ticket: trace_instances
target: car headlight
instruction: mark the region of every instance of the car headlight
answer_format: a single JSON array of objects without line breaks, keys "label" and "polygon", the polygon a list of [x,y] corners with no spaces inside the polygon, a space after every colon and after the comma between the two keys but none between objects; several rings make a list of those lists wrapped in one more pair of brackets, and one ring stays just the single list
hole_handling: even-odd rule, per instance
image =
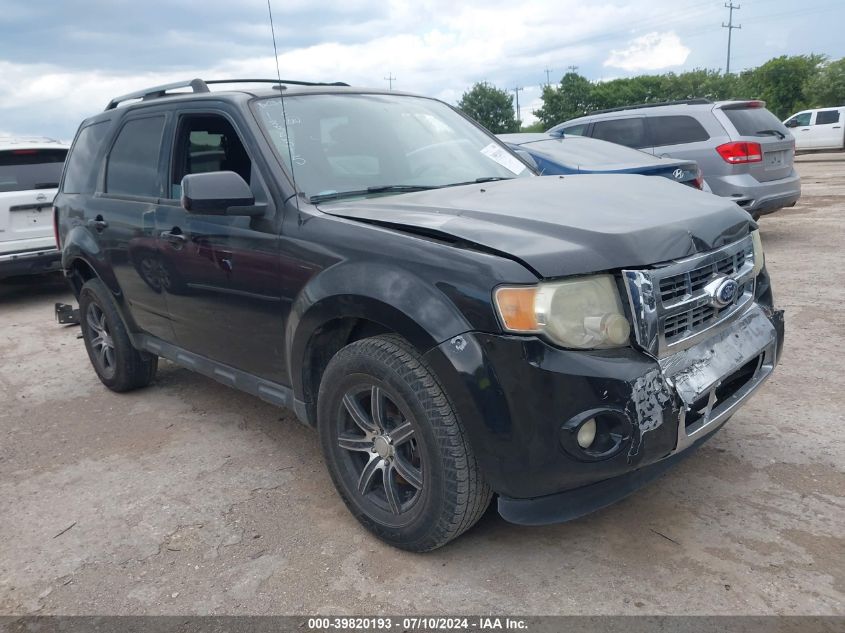
[{"label": "car headlight", "polygon": [[580,349],[605,349],[625,346],[629,343],[630,325],[624,314],[620,297],[612,275],[594,275],[562,281],[541,283],[534,286],[510,286],[496,288],[494,295],[495,304],[504,329],[510,332],[543,334],[551,341],[564,347]]},{"label": "car headlight", "polygon": [[757,276],[763,268],[765,260],[764,252],[761,238],[759,230],[755,230],[751,232],[753,248],[754,267],[752,272],[752,276]]}]

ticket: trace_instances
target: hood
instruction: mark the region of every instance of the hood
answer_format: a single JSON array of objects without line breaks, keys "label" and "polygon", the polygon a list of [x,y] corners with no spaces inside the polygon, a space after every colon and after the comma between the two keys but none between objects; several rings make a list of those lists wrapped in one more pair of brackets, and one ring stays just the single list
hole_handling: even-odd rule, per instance
[{"label": "hood", "polygon": [[601,174],[554,177],[533,177],[340,202],[320,203],[318,209],[328,214],[475,245],[520,261],[542,278],[647,266],[717,248],[745,236],[754,226],[751,216],[731,201],[659,178],[636,175]]}]

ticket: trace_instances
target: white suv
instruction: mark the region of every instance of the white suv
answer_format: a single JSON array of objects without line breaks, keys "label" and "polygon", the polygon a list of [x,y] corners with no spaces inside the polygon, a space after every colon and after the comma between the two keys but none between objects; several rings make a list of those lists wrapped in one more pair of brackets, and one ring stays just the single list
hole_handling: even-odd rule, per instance
[{"label": "white suv", "polygon": [[12,138],[0,137],[0,278],[60,269],[60,254],[57,249],[54,233],[52,207],[68,146],[57,141],[43,138]]}]

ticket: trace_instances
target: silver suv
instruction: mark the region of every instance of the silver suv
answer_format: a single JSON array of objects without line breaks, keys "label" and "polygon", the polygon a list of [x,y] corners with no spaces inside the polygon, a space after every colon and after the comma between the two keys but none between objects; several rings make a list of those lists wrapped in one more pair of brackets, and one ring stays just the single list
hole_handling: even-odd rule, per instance
[{"label": "silver suv", "polygon": [[659,156],[695,160],[699,165],[709,186],[714,194],[732,199],[755,218],[788,206],[794,206],[801,194],[800,178],[793,166],[795,141],[789,130],[758,100],[712,102],[703,98],[686,101],[645,105],[601,111],[562,123],[548,130],[548,134],[589,136],[646,151]]}]

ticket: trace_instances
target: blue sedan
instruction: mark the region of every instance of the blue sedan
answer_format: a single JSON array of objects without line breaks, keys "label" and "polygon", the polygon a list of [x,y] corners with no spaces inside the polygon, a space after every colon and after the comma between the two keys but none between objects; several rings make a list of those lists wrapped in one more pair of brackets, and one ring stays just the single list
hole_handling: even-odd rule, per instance
[{"label": "blue sedan", "polygon": [[699,189],[707,190],[701,171],[695,161],[662,158],[623,146],[601,140],[577,136],[554,137],[544,133],[520,133],[498,135],[511,149],[528,154],[543,175],[556,175],[602,173],[630,173],[665,177]]}]

